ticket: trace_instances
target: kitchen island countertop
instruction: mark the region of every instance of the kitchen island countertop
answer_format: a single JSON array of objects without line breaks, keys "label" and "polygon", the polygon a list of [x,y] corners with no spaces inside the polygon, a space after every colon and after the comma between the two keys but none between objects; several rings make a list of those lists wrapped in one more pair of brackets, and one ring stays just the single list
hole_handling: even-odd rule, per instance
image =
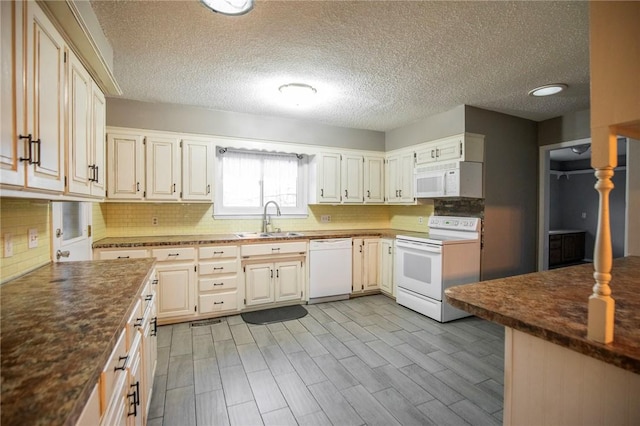
[{"label": "kitchen island countertop", "polygon": [[611,287],[615,305],[614,341],[609,344],[603,344],[587,339],[588,300],[595,282],[593,278],[593,265],[587,264],[458,286],[447,289],[445,295],[449,303],[474,315],[529,334],[630,371],[640,375],[640,256],[631,256],[614,260]]},{"label": "kitchen island countertop", "polygon": [[126,248],[160,246],[198,245],[213,244],[226,244],[233,243],[237,244],[264,243],[276,241],[289,241],[332,238],[361,237],[381,237],[394,238],[398,235],[426,236],[427,232],[415,232],[390,229],[357,229],[355,230],[329,230],[299,231],[303,235],[292,237],[242,238],[233,233],[219,234],[184,235],[156,236],[116,237],[103,238],[93,243],[93,249]]},{"label": "kitchen island countertop", "polygon": [[48,264],[0,286],[1,310],[1,417],[1,425],[75,424],[84,407],[121,332],[139,294],[153,269],[155,259],[150,259],[69,262]]}]

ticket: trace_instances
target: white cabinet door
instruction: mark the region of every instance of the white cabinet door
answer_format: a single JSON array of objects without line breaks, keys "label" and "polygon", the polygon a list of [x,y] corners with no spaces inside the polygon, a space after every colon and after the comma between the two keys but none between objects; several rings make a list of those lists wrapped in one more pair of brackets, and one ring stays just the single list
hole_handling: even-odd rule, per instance
[{"label": "white cabinet door", "polygon": [[400,181],[399,186],[399,202],[415,202],[413,184],[414,176],[413,177],[414,169],[414,154],[411,152],[402,155],[400,159],[400,166],[399,177]]},{"label": "white cabinet door", "polygon": [[266,264],[258,264],[246,265],[245,270],[246,298],[246,305],[248,306],[266,303],[271,303],[275,301],[273,281],[274,276],[273,263]]},{"label": "white cabinet door", "polygon": [[0,53],[2,66],[0,84],[0,183],[18,186],[25,186],[25,163],[20,161],[20,157],[25,157],[26,140],[20,139],[20,135],[26,135],[24,118],[24,89],[22,77],[23,65],[23,27],[22,20],[25,3],[0,1],[0,30],[1,34],[0,43]]},{"label": "white cabinet door", "polygon": [[75,194],[86,195],[91,195],[91,184],[94,177],[91,145],[93,140],[91,110],[92,112],[92,79],[79,60],[72,52],[68,52],[68,153],[67,164],[68,192]]},{"label": "white cabinet door", "polygon": [[319,153],[318,170],[318,200],[322,203],[341,203],[341,181],[340,177],[341,165],[341,158],[340,154],[328,153]]},{"label": "white cabinet door", "polygon": [[362,292],[364,289],[363,262],[363,254],[364,246],[362,238],[353,238],[352,241],[353,246],[352,251],[352,293]]},{"label": "white cabinet door", "polygon": [[302,266],[300,261],[289,261],[285,262],[277,262],[274,264],[275,274],[275,300],[278,301],[297,300],[301,299]]},{"label": "white cabinet door", "polygon": [[342,199],[343,203],[361,203],[364,201],[363,194],[363,169],[364,161],[363,156],[353,155],[342,155],[341,166],[341,173]]},{"label": "white cabinet door", "polygon": [[386,200],[389,202],[396,202],[400,200],[399,190],[401,160],[400,156],[393,155],[388,157],[385,171],[386,171],[385,175],[386,181],[385,186]]},{"label": "white cabinet door", "polygon": [[106,164],[105,159],[106,113],[106,104],[104,95],[94,82],[92,85],[92,111],[91,115],[92,121],[91,127],[92,135],[91,145],[92,149],[93,173],[91,192],[91,196],[101,197],[105,197],[106,191],[106,181],[105,176]]},{"label": "white cabinet door", "polygon": [[380,203],[384,202],[384,159],[381,157],[364,157],[364,174],[363,172],[364,180],[364,199],[365,203]]},{"label": "white cabinet door", "polygon": [[182,139],[181,143],[182,155],[182,192],[181,197],[183,200],[196,201],[205,201],[212,202],[212,193],[213,183],[212,179],[213,173],[213,152],[215,145],[211,142]]},{"label": "white cabinet door", "polygon": [[363,291],[379,289],[379,269],[378,265],[379,251],[379,238],[373,239],[364,239],[363,244],[363,266]]},{"label": "white cabinet door", "polygon": [[31,163],[27,168],[27,186],[34,188],[60,192],[64,191],[64,101],[65,75],[64,71],[65,45],[62,37],[48,18],[36,3],[30,1],[27,5],[26,81],[27,85],[27,131],[32,137],[30,153]]},{"label": "white cabinet door", "polygon": [[134,134],[109,134],[107,140],[107,153],[108,155],[107,164],[109,168],[108,179],[108,198],[116,199],[137,200],[142,200],[144,197],[144,157],[143,136]]},{"label": "white cabinet door", "polygon": [[158,263],[157,268],[158,290],[158,318],[166,318],[193,315],[195,314],[194,290],[195,288],[195,274],[193,264]]},{"label": "white cabinet door", "polygon": [[379,265],[379,277],[380,289],[386,293],[394,296],[393,273],[393,247],[394,241],[391,239],[380,239],[380,247],[379,254],[380,252]]},{"label": "white cabinet door", "polygon": [[436,154],[438,161],[455,160],[461,159],[462,155],[462,147],[463,143],[462,138],[456,138],[450,140],[439,143],[436,148]]},{"label": "white cabinet door", "polygon": [[174,138],[146,137],[146,199],[151,200],[178,200],[180,196],[181,179],[180,176],[180,164],[178,151],[179,147],[179,140]]}]

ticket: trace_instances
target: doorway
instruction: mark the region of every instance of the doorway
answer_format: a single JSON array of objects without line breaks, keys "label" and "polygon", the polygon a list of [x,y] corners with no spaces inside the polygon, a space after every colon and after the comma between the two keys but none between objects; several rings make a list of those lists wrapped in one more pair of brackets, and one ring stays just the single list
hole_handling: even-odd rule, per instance
[{"label": "doorway", "polygon": [[92,217],[91,202],[64,201],[66,202],[52,202],[52,244],[53,250],[52,254],[54,262],[92,260],[92,252],[91,248],[92,240],[91,233]]},{"label": "doorway", "polygon": [[[540,181],[539,216],[538,266],[540,271],[559,266],[592,261],[598,220],[599,194],[594,188],[596,181],[591,164],[590,146],[591,140],[588,138],[540,147],[539,183]],[[614,188],[609,197],[610,211],[610,223],[613,258],[625,256],[626,221],[629,214],[626,201],[627,195],[627,181],[626,164],[627,142],[626,138],[618,138],[618,165],[615,169],[613,178]]]}]

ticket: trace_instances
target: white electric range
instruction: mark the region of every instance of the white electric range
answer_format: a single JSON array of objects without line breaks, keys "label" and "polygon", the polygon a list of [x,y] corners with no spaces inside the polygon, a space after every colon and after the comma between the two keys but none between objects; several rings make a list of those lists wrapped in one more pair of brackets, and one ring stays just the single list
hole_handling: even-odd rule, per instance
[{"label": "white electric range", "polygon": [[451,286],[480,281],[480,227],[482,221],[478,218],[441,216],[430,216],[429,221],[429,234],[425,236],[396,235],[395,279],[397,288],[396,302],[440,322],[445,322],[471,315],[466,312],[455,308],[447,303],[444,297],[444,290]]}]

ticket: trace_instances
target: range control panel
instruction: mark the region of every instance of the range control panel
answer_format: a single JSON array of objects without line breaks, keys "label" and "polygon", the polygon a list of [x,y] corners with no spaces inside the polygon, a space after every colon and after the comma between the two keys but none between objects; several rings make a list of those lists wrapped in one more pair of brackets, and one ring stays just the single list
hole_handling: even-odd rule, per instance
[{"label": "range control panel", "polygon": [[466,231],[478,231],[480,224],[480,218],[445,216],[430,216],[428,223],[430,229],[444,229]]}]

